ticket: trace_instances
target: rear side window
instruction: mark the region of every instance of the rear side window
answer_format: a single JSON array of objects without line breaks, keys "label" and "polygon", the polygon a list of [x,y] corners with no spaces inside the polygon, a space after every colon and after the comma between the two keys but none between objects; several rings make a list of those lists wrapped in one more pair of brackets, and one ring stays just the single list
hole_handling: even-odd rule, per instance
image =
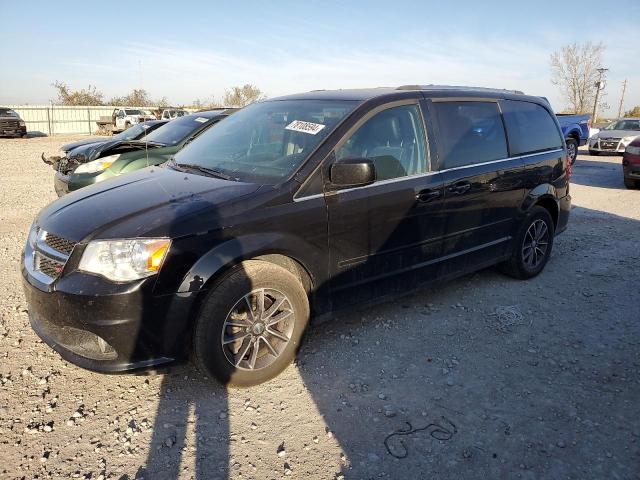
[{"label": "rear side window", "polygon": [[503,102],[503,113],[507,129],[510,148],[512,155],[521,155],[562,148],[563,144],[562,137],[550,113],[540,105],[528,102],[509,100]]},{"label": "rear side window", "polygon": [[441,157],[441,170],[508,158],[507,146],[504,128],[497,102],[477,102],[463,101],[461,102],[434,102],[433,107],[440,134],[439,140]]}]

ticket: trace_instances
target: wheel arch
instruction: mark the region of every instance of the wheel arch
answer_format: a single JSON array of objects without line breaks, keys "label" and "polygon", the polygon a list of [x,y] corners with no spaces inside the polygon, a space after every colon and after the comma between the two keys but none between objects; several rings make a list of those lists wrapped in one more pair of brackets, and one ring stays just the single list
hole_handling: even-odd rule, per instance
[{"label": "wheel arch", "polygon": [[535,206],[540,206],[548,210],[554,223],[554,228],[557,228],[559,216],[559,206],[554,187],[548,184],[541,185],[532,190],[526,197],[523,203],[522,210],[525,214],[531,210]]},{"label": "wheel arch", "polygon": [[[244,261],[255,260],[268,262],[284,268],[299,278],[307,293],[313,292],[314,287],[324,278],[320,266],[300,252],[307,252],[310,257],[317,249],[298,238],[294,238],[278,233],[267,233],[265,234],[254,234],[230,239],[211,249],[198,260],[184,277],[178,289],[178,293],[197,292],[210,289],[227,273]],[[200,277],[198,281],[193,281],[196,277]]]},{"label": "wheel arch", "polygon": [[577,141],[579,145],[580,141],[580,132],[575,129],[573,129],[566,134],[565,135],[565,140],[572,139]]},{"label": "wheel arch", "polygon": [[310,260],[301,258],[290,248],[291,242],[297,242],[298,248],[310,253],[314,251],[313,247],[300,239],[287,238],[283,235],[272,233],[233,238],[211,249],[196,262],[184,277],[178,289],[178,295],[192,296],[194,299],[188,314],[189,330],[200,311],[209,291],[213,289],[245,261],[254,260],[268,262],[286,269],[300,280],[312,303],[314,290],[323,280],[322,272],[315,270]]}]

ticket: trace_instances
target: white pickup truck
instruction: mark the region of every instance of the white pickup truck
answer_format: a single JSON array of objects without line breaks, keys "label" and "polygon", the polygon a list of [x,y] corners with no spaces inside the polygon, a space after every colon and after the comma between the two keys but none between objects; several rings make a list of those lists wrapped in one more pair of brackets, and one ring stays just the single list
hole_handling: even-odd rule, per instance
[{"label": "white pickup truck", "polygon": [[99,120],[96,122],[100,129],[113,132],[116,132],[125,130],[131,126],[150,120],[156,120],[155,116],[149,112],[140,109],[130,108],[115,108],[111,116],[101,116]]}]

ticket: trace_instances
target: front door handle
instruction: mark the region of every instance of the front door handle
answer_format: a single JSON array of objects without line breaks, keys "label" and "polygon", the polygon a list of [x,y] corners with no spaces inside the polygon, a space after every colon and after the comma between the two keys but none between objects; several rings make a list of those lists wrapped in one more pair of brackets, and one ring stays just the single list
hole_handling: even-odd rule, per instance
[{"label": "front door handle", "polygon": [[429,202],[440,197],[441,193],[439,189],[435,190],[431,189],[425,189],[420,191],[416,195],[416,200],[420,202],[425,203]]},{"label": "front door handle", "polygon": [[453,193],[458,194],[462,194],[466,192],[471,188],[471,184],[469,182],[463,181],[461,182],[457,182],[447,187],[447,191]]}]

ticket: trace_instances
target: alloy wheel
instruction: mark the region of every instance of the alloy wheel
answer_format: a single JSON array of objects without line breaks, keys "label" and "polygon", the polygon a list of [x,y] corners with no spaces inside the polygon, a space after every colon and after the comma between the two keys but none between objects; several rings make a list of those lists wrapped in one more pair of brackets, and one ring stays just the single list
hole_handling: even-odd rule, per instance
[{"label": "alloy wheel", "polygon": [[530,269],[535,269],[545,260],[549,242],[549,231],[547,223],[540,219],[536,219],[529,227],[524,238],[522,250],[522,256],[524,264]]},{"label": "alloy wheel", "polygon": [[238,300],[226,317],[222,332],[221,339],[223,350],[227,359],[235,368],[245,370],[256,370],[268,367],[278,358],[288,345],[293,332],[295,321],[295,315],[290,301],[286,295],[276,289],[260,288],[252,291]]}]

